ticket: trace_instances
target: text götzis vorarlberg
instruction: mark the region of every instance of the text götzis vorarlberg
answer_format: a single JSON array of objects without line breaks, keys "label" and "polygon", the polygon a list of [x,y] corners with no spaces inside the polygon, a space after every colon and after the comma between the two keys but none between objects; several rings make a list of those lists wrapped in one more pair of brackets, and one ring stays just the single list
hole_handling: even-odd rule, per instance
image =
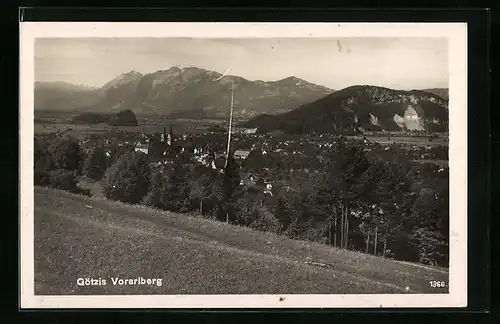
[{"label": "text g\u00f6tzis vorarlberg", "polygon": [[116,277],[111,277],[111,280],[100,278],[78,278],[76,282],[78,286],[103,286],[108,285],[109,281],[111,281],[112,285],[118,286],[135,285],[155,285],[159,287],[162,286],[162,279],[158,278],[142,278],[144,277],[128,278],[124,279]]}]

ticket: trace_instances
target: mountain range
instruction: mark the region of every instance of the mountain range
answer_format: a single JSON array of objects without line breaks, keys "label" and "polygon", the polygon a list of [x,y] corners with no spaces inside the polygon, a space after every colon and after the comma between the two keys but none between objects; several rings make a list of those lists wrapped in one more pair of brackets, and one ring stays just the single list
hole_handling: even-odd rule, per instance
[{"label": "mountain range", "polygon": [[448,131],[448,100],[433,93],[420,90],[405,91],[365,85],[358,85],[336,91],[320,99],[302,106],[294,110],[278,115],[261,115],[241,124],[240,126],[256,128],[261,132],[282,131],[288,133],[320,133],[349,131],[350,132],[379,131],[419,131],[442,132]]},{"label": "mountain range", "polygon": [[[122,74],[99,88],[93,88],[60,82],[35,82],[35,110],[112,113],[128,109],[137,114],[192,118],[226,118],[229,113],[233,76],[224,76],[217,72],[194,67],[183,68],[173,67],[167,70],[162,70],[147,74],[132,71]],[[236,118],[247,119],[263,114],[274,115],[290,111],[306,103],[314,101],[334,92],[334,90],[294,77],[290,77],[276,81],[251,81],[234,75],[235,90],[234,103],[234,114]]]},{"label": "mountain range", "polygon": [[101,87],[95,88],[61,82],[35,82],[35,110],[86,112],[112,114],[128,109],[139,115],[155,115],[182,118],[227,118],[229,114],[232,84],[234,79],[235,94],[234,99],[234,117],[241,120],[247,120],[239,126],[258,128],[260,132],[279,130],[287,132],[325,132],[346,130],[355,131],[399,131],[404,130],[439,131],[448,131],[448,89],[440,88],[405,91],[367,85],[353,86],[336,91],[295,77],[290,77],[276,81],[252,81],[236,76],[223,75],[217,72],[194,67],[183,68],[173,67],[167,70],[162,70],[147,74],[131,71],[118,76]]}]

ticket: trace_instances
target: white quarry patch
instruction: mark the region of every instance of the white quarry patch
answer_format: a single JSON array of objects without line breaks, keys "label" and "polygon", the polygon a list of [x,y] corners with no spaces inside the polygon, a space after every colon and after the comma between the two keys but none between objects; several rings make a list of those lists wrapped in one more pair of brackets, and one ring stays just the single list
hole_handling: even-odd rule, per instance
[{"label": "white quarry patch", "polygon": [[420,131],[425,130],[423,123],[420,117],[414,108],[410,105],[407,106],[409,107],[405,110],[404,119],[406,127],[409,130],[415,130]]},{"label": "white quarry patch", "polygon": [[404,117],[406,121],[407,120],[414,121],[419,119],[418,113],[416,111],[411,105],[408,105],[408,107],[405,111]]},{"label": "white quarry patch", "polygon": [[377,117],[371,113],[369,113],[370,119],[371,124],[378,126],[380,126],[380,125],[379,121]]},{"label": "white quarry patch", "polygon": [[397,125],[402,129],[403,129],[405,125],[404,118],[400,116],[397,114],[394,115],[394,120]]}]

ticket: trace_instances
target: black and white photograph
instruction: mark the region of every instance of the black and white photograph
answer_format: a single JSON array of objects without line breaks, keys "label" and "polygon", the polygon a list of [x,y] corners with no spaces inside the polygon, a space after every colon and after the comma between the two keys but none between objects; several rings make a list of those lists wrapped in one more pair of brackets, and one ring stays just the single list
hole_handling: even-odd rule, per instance
[{"label": "black and white photograph", "polygon": [[27,307],[163,307],[437,307],[466,306],[466,100],[466,26],[462,24],[367,24],[95,23],[21,23],[21,255],[22,261],[21,303]]}]

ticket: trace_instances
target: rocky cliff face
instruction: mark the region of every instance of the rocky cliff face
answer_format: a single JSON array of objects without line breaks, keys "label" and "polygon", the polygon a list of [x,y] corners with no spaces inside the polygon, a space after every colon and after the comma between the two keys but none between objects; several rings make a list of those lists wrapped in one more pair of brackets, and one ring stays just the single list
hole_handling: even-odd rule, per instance
[{"label": "rocky cliff face", "polygon": [[353,86],[333,93],[312,103],[304,105],[298,109],[278,116],[265,116],[251,120],[245,125],[257,128],[265,132],[278,129],[293,132],[372,131],[448,131],[448,101],[436,95],[418,90],[404,91],[372,86]]}]

